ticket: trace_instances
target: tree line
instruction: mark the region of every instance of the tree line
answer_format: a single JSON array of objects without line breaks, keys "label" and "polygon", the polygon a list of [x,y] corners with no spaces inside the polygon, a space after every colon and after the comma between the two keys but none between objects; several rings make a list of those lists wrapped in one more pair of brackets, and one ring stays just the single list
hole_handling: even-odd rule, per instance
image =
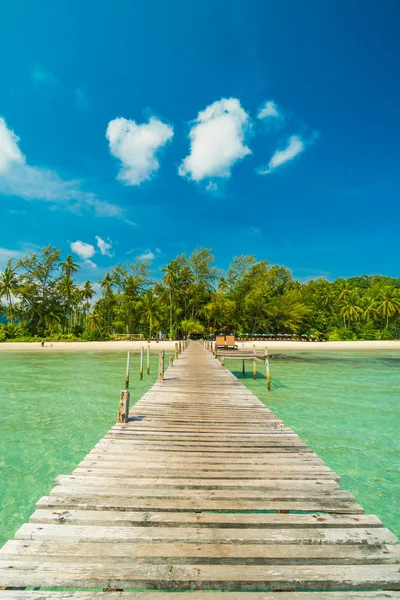
[{"label": "tree line", "polygon": [[0,341],[48,338],[54,340],[72,339],[105,340],[128,335],[141,335],[146,338],[158,337],[160,330],[170,339],[192,334],[208,335],[224,332],[240,335],[269,334],[295,334],[314,339],[339,340],[366,339],[394,339],[400,332],[400,279],[378,275],[336,279],[332,283],[323,277],[300,283],[285,266],[271,264],[265,260],[257,261],[254,256],[236,256],[225,273],[216,268],[211,250],[197,247],[190,256],[179,255],[156,274],[152,269],[151,262],[138,260],[114,266],[99,282],[97,295],[91,281],[78,284],[80,268],[71,255],[62,258],[61,250],[48,245],[39,252],[30,252],[18,261],[10,260],[0,276]]}]

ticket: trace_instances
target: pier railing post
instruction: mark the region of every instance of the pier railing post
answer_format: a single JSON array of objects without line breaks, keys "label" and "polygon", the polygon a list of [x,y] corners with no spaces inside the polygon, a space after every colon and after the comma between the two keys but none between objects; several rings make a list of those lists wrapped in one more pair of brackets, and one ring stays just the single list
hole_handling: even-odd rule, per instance
[{"label": "pier railing post", "polygon": [[127,356],[126,374],[125,377],[125,389],[128,390],[129,388],[129,384],[130,366],[130,351],[128,351]]},{"label": "pier railing post", "polygon": [[149,376],[150,372],[150,346],[148,343],[147,348],[147,373]]},{"label": "pier railing post", "polygon": [[164,376],[164,351],[163,349],[160,353],[159,360],[159,380],[163,380]]},{"label": "pier railing post", "polygon": [[225,358],[223,355],[221,358],[221,364],[224,368],[225,366]]},{"label": "pier railing post", "polygon": [[172,367],[173,365],[173,360],[172,356],[169,356],[169,367]]},{"label": "pier railing post", "polygon": [[142,345],[140,353],[140,362],[139,375],[139,379],[142,380],[143,378],[143,371],[144,353],[144,348]]},{"label": "pier railing post", "polygon": [[118,411],[118,423],[124,423],[128,422],[129,408],[130,396],[130,392],[127,390],[121,390],[120,395],[120,399]]},{"label": "pier railing post", "polygon": [[268,352],[268,348],[265,348],[265,360],[266,372],[267,388],[270,392],[271,390],[271,385],[270,370]]}]

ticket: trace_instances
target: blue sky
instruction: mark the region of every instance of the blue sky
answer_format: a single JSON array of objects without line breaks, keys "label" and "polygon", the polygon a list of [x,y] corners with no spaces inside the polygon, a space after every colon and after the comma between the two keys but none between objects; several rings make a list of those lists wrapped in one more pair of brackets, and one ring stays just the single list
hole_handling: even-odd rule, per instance
[{"label": "blue sky", "polygon": [[289,0],[160,1],[40,0],[0,0],[0,269],[8,258],[50,243],[72,253],[82,265],[81,278],[99,279],[112,265],[140,256],[152,256],[155,271],[181,252],[190,253],[196,245],[213,248],[217,265],[224,270],[234,255],[249,254],[288,266],[301,280],[322,275],[330,278],[378,273],[399,277],[400,103],[400,3],[396,0]]}]

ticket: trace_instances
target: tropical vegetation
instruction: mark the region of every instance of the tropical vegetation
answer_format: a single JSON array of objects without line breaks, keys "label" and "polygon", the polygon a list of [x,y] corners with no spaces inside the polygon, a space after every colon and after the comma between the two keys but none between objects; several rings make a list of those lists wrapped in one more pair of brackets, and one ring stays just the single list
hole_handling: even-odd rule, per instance
[{"label": "tropical vegetation", "polygon": [[32,339],[71,340],[103,340],[129,336],[158,337],[161,332],[170,339],[194,334],[207,336],[220,332],[231,332],[237,335],[294,335],[315,339],[337,340],[374,339],[396,339],[400,333],[400,279],[378,275],[354,277],[332,281],[322,278],[302,282],[295,279],[287,267],[271,264],[265,260],[257,261],[254,256],[235,256],[226,272],[216,268],[211,249],[196,248],[190,256],[180,254],[160,271],[153,271],[151,262],[138,260],[114,266],[98,282],[82,281],[79,275],[81,268],[70,254],[63,258],[59,249],[48,245],[39,252],[30,252],[18,261],[10,260],[0,275],[0,341]]}]

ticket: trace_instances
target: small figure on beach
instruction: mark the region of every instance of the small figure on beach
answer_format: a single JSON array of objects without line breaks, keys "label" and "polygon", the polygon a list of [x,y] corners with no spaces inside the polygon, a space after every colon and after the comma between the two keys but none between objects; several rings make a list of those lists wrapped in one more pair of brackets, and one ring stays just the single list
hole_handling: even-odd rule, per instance
[{"label": "small figure on beach", "polygon": [[44,339],[42,339],[41,342],[41,347],[44,347]]}]

